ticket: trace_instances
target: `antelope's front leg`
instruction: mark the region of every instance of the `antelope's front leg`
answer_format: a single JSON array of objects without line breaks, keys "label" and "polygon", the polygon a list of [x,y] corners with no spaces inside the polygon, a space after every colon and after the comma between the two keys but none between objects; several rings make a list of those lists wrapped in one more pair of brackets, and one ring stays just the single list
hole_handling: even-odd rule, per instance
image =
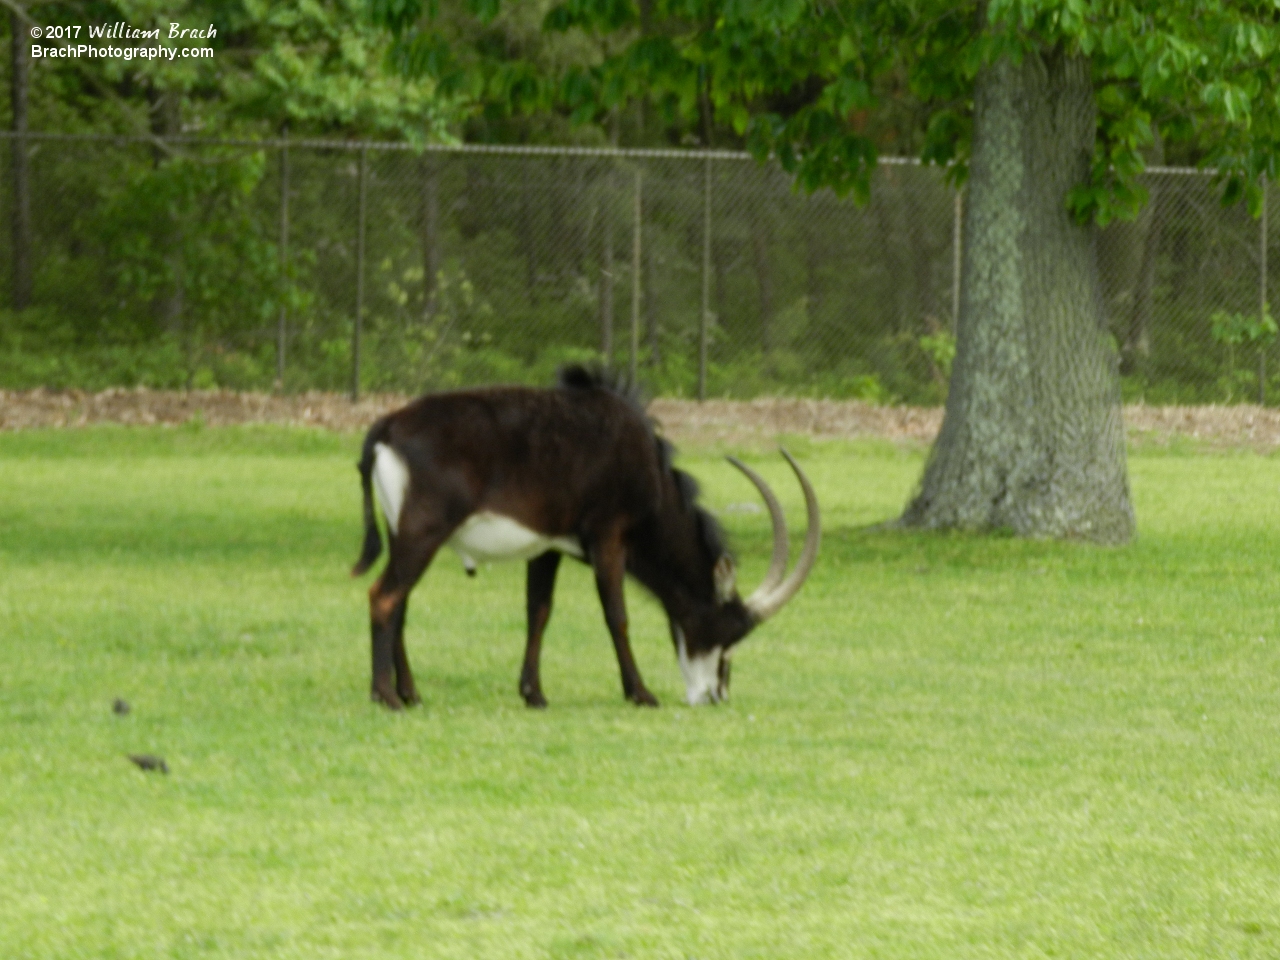
[{"label": "antelope's front leg", "polygon": [[591,560],[606,621],[615,649],[620,668],[624,697],[637,705],[658,706],[657,698],[646,688],[637,668],[629,643],[627,618],[623,588],[625,569],[625,549],[620,529],[602,541],[591,552]]},{"label": "antelope's front leg", "polygon": [[519,690],[528,707],[543,708],[548,706],[540,685],[540,651],[543,634],[551,614],[553,589],[561,555],[556,551],[549,551],[529,561],[527,569],[527,636],[526,649],[519,684]]}]

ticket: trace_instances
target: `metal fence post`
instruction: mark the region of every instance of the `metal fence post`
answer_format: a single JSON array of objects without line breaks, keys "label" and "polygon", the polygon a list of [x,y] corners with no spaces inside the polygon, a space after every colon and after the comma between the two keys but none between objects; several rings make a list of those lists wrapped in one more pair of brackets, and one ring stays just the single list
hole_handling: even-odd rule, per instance
[{"label": "metal fence post", "polygon": [[[438,285],[440,269],[439,188],[439,155],[430,151],[424,151],[421,162],[423,180],[422,217],[424,284],[424,318],[430,319],[435,316],[438,294]],[[440,343],[438,339],[432,352]]]},{"label": "metal fence post", "polygon": [[633,214],[632,286],[629,367],[630,380],[634,385],[637,375],[641,288],[642,206],[642,170],[638,165],[635,172]]},{"label": "metal fence post", "polygon": [[614,296],[612,192],[616,186],[612,162],[605,176],[600,207],[602,222],[602,245],[600,288],[600,349],[605,367],[612,367],[614,342]]},{"label": "metal fence post", "polygon": [[704,217],[701,302],[698,343],[698,373],[697,396],[699,402],[706,399],[708,333],[710,306],[712,202],[712,159],[709,155],[704,158]]},{"label": "metal fence post", "polygon": [[[1259,323],[1263,322],[1267,312],[1267,260],[1268,226],[1267,201],[1268,197],[1267,180],[1265,174],[1261,178],[1262,200],[1260,222],[1260,267],[1259,290]],[[1266,405],[1266,349],[1264,341],[1259,348],[1259,405]]]},{"label": "metal fence post", "polygon": [[286,124],[282,131],[281,162],[280,250],[280,301],[277,332],[277,365],[275,389],[282,392],[286,355],[287,311],[286,303],[288,292],[289,182],[288,128]]},{"label": "metal fence post", "polygon": [[352,355],[352,380],[351,395],[353,401],[359,400],[361,356],[360,356],[364,293],[365,227],[367,180],[367,144],[362,144],[359,152],[358,175],[357,275],[355,320],[353,330]]}]

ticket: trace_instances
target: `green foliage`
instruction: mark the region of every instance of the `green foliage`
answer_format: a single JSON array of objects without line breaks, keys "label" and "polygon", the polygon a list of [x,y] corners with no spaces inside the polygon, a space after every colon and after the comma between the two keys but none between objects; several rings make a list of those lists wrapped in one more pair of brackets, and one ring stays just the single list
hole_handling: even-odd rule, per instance
[{"label": "green foliage", "polygon": [[952,366],[956,352],[956,343],[954,335],[946,330],[939,330],[933,333],[921,336],[918,341],[921,348],[927,355],[940,376],[945,380],[949,380]]},{"label": "green foliage", "polygon": [[80,344],[73,328],[58,315],[47,311],[34,310],[16,314],[10,311],[0,311],[0,386],[9,389],[30,389],[40,387],[56,389],[74,388],[96,390],[122,385],[142,385],[179,389],[187,384],[188,376],[184,355],[179,344],[170,339],[137,344],[93,346]]},{"label": "green foliage", "polygon": [[[1148,198],[1136,179],[1157,134],[1163,143],[1189,142],[1222,175],[1225,203],[1244,197],[1257,215],[1262,174],[1275,175],[1280,132],[1280,24],[1264,9],[1225,1],[992,0],[989,4],[866,0],[773,0],[745,3],[716,0],[655,0],[640,10],[625,0],[564,0],[552,6],[544,21],[547,31],[614,38],[602,59],[564,69],[557,89],[547,83],[533,96],[514,86],[484,81],[512,69],[520,54],[475,58],[455,69],[475,79],[452,81],[506,110],[565,108],[579,122],[597,121],[621,105],[639,99],[658,105],[669,122],[716,121],[739,136],[758,157],[776,156],[804,190],[828,187],[866,201],[877,150],[865,118],[886,105],[880,93],[887,77],[903,78],[928,115],[921,157],[950,167],[954,181],[964,181],[970,145],[972,86],[978,72],[998,58],[1056,49],[1090,58],[1097,90],[1098,138],[1090,180],[1074,188],[1066,201],[1077,218],[1105,224],[1115,217],[1131,218]],[[401,67],[433,75],[426,62],[446,56],[436,10],[398,1],[373,15],[408,43],[415,37],[432,35],[433,55]],[[495,0],[484,7],[488,17],[498,8]]]},{"label": "green foliage", "polygon": [[57,241],[46,243],[35,278],[37,310],[0,315],[0,334],[9,346],[0,365],[0,381],[8,385],[101,387],[113,385],[189,386],[199,384],[251,387],[269,383],[270,357],[256,331],[269,324],[283,302],[296,311],[307,303],[281,275],[279,251],[259,209],[266,160],[260,152],[223,149],[157,159],[150,152],[108,151],[103,162],[91,165],[72,150],[46,150],[42,179],[45,190],[70,192],[78,200],[42,206],[64,222],[49,218],[41,224]]},{"label": "green foliage", "polygon": [[[222,4],[179,0],[34,5],[41,22],[214,23],[214,60],[43,62],[33,90],[33,127],[41,129],[253,135],[271,133],[387,136],[419,143],[466,134],[484,139],[564,138],[569,121],[582,125],[577,137],[596,142],[618,129],[651,139],[746,144],[759,156],[775,155],[806,190],[827,186],[865,201],[880,148],[875,117],[899,108],[917,112],[919,154],[962,183],[971,144],[973,79],[996,57],[1062,48],[1091,58],[1100,131],[1090,179],[1066,198],[1076,216],[1103,224],[1134,213],[1147,197],[1136,179],[1153,144],[1178,145],[1221,172],[1224,200],[1245,199],[1256,213],[1260,175],[1275,175],[1275,147],[1280,137],[1280,29],[1266,11],[1229,3],[1000,0],[954,4],[892,0],[652,0],[541,0],[535,2],[392,0]],[[153,151],[63,162],[49,149],[39,159],[41,189],[75,198],[72,224],[41,222],[45,235],[75,235],[65,249],[41,251],[36,281],[41,320],[6,321],[7,336],[24,344],[3,361],[10,383],[29,383],[41,368],[64,383],[72,371],[166,383],[229,382],[268,386],[273,376],[262,346],[282,305],[298,335],[292,386],[343,386],[342,357],[350,351],[349,269],[336,249],[294,248],[290,276],[280,276],[269,192],[276,173],[260,155]],[[464,258],[472,293],[428,316],[405,254],[380,253],[367,326],[380,383],[452,383],[483,371],[542,369],[539,351],[511,347],[511,330],[526,331],[537,343],[593,343],[590,267],[556,268],[584,286],[557,306],[527,291],[528,309],[499,315],[490,308],[520,283],[519,238],[494,231],[471,243]],[[711,353],[729,391],[745,383],[926,401],[945,392],[945,348],[921,319],[863,318],[858,367],[833,371],[820,354],[803,352],[798,329],[829,335],[846,320],[794,300],[778,308],[782,333],[765,349],[743,332],[751,317],[727,309]],[[688,362],[660,345],[654,378],[689,389]],[[337,236],[344,211],[337,206],[296,225],[296,235]],[[412,249],[412,227],[402,215],[385,247]],[[62,358],[41,349],[33,324],[44,323]],[[662,334],[687,355],[688,333]],[[334,197],[350,182],[332,177]],[[755,350],[762,368],[745,372]]]},{"label": "green foliage", "polygon": [[1277,333],[1276,323],[1268,312],[1263,314],[1261,318],[1256,315],[1237,313],[1230,313],[1220,310],[1213,313],[1211,317],[1211,335],[1216,342],[1233,346],[1245,344],[1264,346],[1274,341]]},{"label": "green foliage", "polygon": [[226,156],[176,157],[157,167],[135,169],[95,212],[86,232],[112,253],[106,258],[108,288],[102,298],[119,312],[109,321],[115,330],[126,317],[145,317],[158,297],[180,297],[180,335],[226,333],[245,323],[263,323],[275,312],[280,284],[278,249],[263,237],[255,222],[252,198],[266,166],[261,152]]},{"label": "green foliage", "polygon": [[333,130],[395,137],[417,143],[449,139],[448,124],[456,118],[457,104],[426,78],[408,79],[382,68],[390,47],[387,38],[367,22],[364,4],[355,0],[340,0],[328,3],[251,3],[244,8],[251,18],[244,26],[268,40],[266,48],[252,59],[252,70],[228,79],[230,105],[250,115],[276,117],[289,123],[296,130]]},{"label": "green foliage", "polygon": [[1242,399],[1256,399],[1258,395],[1258,378],[1252,371],[1236,369],[1236,347],[1248,345],[1263,350],[1275,340],[1277,327],[1268,310],[1261,316],[1239,313],[1229,313],[1219,309],[1211,317],[1211,335],[1214,341],[1227,347],[1227,358],[1226,371],[1217,381],[1223,398],[1227,403],[1238,402]]},{"label": "green foliage", "polygon": [[[36,23],[86,27],[122,22],[136,28],[162,30],[159,45],[174,49],[208,45],[214,49],[214,57],[132,58],[85,57],[38,61],[32,89],[32,129],[75,130],[133,134],[274,135],[286,124],[296,133],[393,137],[419,143],[449,138],[448,127],[460,117],[460,104],[426,78],[413,78],[383,69],[393,40],[370,21],[365,0],[285,0],[279,3],[254,0],[232,4],[209,0],[70,0],[55,4],[28,4]],[[169,23],[215,29],[210,39],[168,39]]]},{"label": "green foliage", "polygon": [[[77,146],[52,145],[43,150],[49,195],[78,190],[75,202],[45,208],[75,211],[68,223],[49,221],[41,312],[0,322],[18,340],[0,364],[0,386],[216,386],[271,389],[275,381],[276,325],[283,305],[287,324],[285,390],[347,390],[351,385],[355,276],[355,215],[359,169],[356,153],[291,149],[289,270],[282,277],[279,264],[279,154],[225,148],[191,149],[157,164],[149,146],[110,150],[94,163]],[[368,165],[361,388],[411,392],[494,381],[549,383],[560,363],[594,357],[600,337],[603,216],[614,221],[614,366],[628,365],[630,168],[593,158],[505,158],[370,151]],[[716,215],[717,255],[729,268],[716,286],[707,383],[712,396],[748,397],[767,393],[933,404],[945,397],[945,377],[918,340],[943,274],[934,270],[907,298],[895,296],[897,276],[917,251],[904,231],[884,231],[828,198],[796,198],[749,164],[720,169],[714,189],[729,200]],[[698,299],[700,182],[659,161],[646,169],[645,248],[650,259],[642,299],[640,377],[659,393],[688,396],[696,390],[698,345],[692,305]],[[950,201],[926,173],[919,189],[904,181],[890,187],[924,217],[950,216]],[[422,198],[428,182],[435,183],[444,213],[436,225],[437,275],[428,283]],[[765,310],[757,268],[770,271],[775,296]],[[756,240],[762,240],[764,261],[753,263]]]},{"label": "green foliage", "polygon": [[269,350],[231,351],[208,345],[192,346],[164,335],[139,343],[95,346],[78,344],[71,340],[60,348],[56,339],[51,343],[47,333],[56,327],[49,323],[24,331],[7,316],[0,313],[0,387],[8,389],[74,389],[95,391],[120,386],[143,386],[160,389],[211,388],[268,389],[274,375],[274,358]]},{"label": "green foliage", "polygon": [[[0,382],[17,385],[271,386],[274,363],[264,332],[283,309],[311,323],[314,284],[291,281],[312,278],[325,267],[305,245],[292,251],[288,277],[281,275],[276,206],[268,198],[279,172],[260,151],[191,147],[172,141],[139,148],[40,144],[33,165],[36,250],[35,313],[0,319],[0,333],[11,346],[0,360]],[[33,63],[30,111],[33,131],[254,137],[277,135],[286,126],[293,135],[380,136],[418,143],[448,139],[459,108],[428,79],[408,79],[383,69],[391,37],[370,22],[363,0],[222,3],[199,0],[72,2],[29,6],[36,23],[91,26],[121,22],[139,28],[160,27],[164,47],[213,46],[214,58],[71,58]],[[169,23],[215,28],[210,40],[167,40]]]}]

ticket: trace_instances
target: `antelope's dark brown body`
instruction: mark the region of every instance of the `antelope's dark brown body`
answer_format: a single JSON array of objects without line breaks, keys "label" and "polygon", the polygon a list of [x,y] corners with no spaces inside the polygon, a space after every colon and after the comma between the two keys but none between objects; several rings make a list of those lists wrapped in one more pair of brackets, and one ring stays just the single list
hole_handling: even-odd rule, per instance
[{"label": "antelope's dark brown body", "polygon": [[618,658],[625,697],[639,704],[657,704],[641,679],[630,649],[623,595],[623,573],[630,573],[658,598],[666,610],[692,702],[722,699],[728,685],[728,651],[759,621],[739,597],[733,583],[733,565],[714,517],[696,503],[696,482],[671,464],[671,451],[636,400],[599,373],[569,367],[554,388],[499,387],[425,395],[375,423],[367,434],[359,467],[364,491],[365,545],[353,574],[361,573],[373,563],[382,548],[372,506],[375,486],[388,524],[390,556],[385,570],[370,590],[373,698],[395,708],[419,701],[404,647],[403,628],[408,594],[442,546],[452,543],[472,569],[476,558],[518,557],[528,559],[528,632],[519,690],[529,706],[545,706],[537,663],[561,555],[566,552],[591,565]]}]

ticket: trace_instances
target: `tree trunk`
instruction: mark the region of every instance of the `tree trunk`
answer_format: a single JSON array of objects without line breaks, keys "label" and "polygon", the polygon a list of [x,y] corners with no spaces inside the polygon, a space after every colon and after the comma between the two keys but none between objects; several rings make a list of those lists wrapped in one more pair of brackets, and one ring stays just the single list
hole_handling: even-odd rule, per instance
[{"label": "tree trunk", "polygon": [[437,154],[425,150],[420,161],[420,172],[422,188],[421,203],[421,235],[424,277],[423,284],[423,318],[428,321],[436,314],[439,272],[441,267],[439,212],[439,172],[440,160]]},{"label": "tree trunk", "polygon": [[609,366],[612,362],[614,326],[614,311],[613,228],[612,205],[614,183],[612,173],[605,175],[603,192],[600,202],[602,221],[602,244],[600,274],[600,347],[604,365]]},{"label": "tree trunk", "polygon": [[[1149,202],[1140,219],[1145,228],[1141,266],[1128,329],[1122,348],[1122,372],[1134,372],[1144,364],[1150,353],[1150,333],[1154,307],[1153,296],[1158,252],[1163,238],[1164,215],[1163,178],[1152,177]],[[1149,161],[1158,164],[1164,163],[1163,144],[1158,136]]]},{"label": "tree trunk", "polygon": [[1144,219],[1146,228],[1141,264],[1126,336],[1122,348],[1125,368],[1124,372],[1134,372],[1140,369],[1150,355],[1150,336],[1154,307],[1154,292],[1157,258],[1163,232],[1163,185],[1155,180],[1150,191],[1150,198]]},{"label": "tree trunk", "polygon": [[536,308],[539,304],[537,285],[539,268],[536,244],[534,234],[534,218],[531,195],[533,190],[529,175],[521,176],[518,234],[525,262],[525,279],[526,295],[530,306]]},{"label": "tree trunk", "polygon": [[[165,255],[170,282],[167,290],[158,296],[157,307],[161,326],[180,340],[188,357],[187,385],[190,389],[194,375],[195,351],[193,332],[189,328],[184,310],[185,295],[183,250],[184,218],[184,202],[179,198],[170,212],[168,230],[163,242],[168,251]],[[148,90],[151,132],[158,138],[167,138],[181,133],[181,100],[175,91],[163,90],[153,85]],[[170,157],[171,145],[154,140],[152,147],[153,168],[159,170]]]},{"label": "tree trunk", "polygon": [[821,222],[822,209],[811,198],[810,203],[810,215],[802,218],[802,226],[805,243],[805,298],[808,331],[816,331],[824,304],[824,285],[822,271],[822,266],[827,253],[822,242],[826,235]]},{"label": "tree trunk", "polygon": [[647,361],[650,368],[661,365],[661,354],[658,313],[653,277],[655,276],[654,240],[652,234],[649,239],[643,246],[642,253],[644,264],[641,277],[643,285],[641,299],[646,328],[646,340],[649,352]]},{"label": "tree trunk", "polygon": [[773,352],[775,345],[773,318],[775,310],[773,265],[771,259],[772,235],[768,209],[761,209],[766,205],[758,200],[749,207],[749,224],[754,271],[757,279],[759,344],[763,355],[767,357]]},{"label": "tree trunk", "polygon": [[901,193],[902,203],[898,206],[899,216],[903,218],[902,231],[906,242],[905,246],[911,282],[915,295],[913,323],[908,332],[916,336],[923,330],[934,334],[937,322],[934,303],[931,264],[934,258],[923,227],[925,218],[921,207],[920,188],[917,176],[918,168],[906,168],[903,172]]},{"label": "tree trunk", "polygon": [[12,286],[12,305],[15,310],[22,310],[30,305],[32,293],[32,256],[30,187],[28,153],[28,143],[25,137],[28,127],[29,61],[27,51],[27,27],[17,12],[10,13],[12,34],[11,53],[11,83],[12,129],[17,136],[12,139],[13,187],[12,232],[13,265]]},{"label": "tree trunk", "polygon": [[[1149,353],[1149,334],[1156,263],[1162,232],[1161,196],[1162,178],[1153,176],[1148,181],[1150,195],[1148,203],[1133,221],[1115,220],[1098,233],[1098,264],[1111,328],[1120,345],[1120,368],[1122,375],[1140,371]],[[1158,138],[1155,146],[1146,156],[1147,165],[1158,165],[1164,161]]]},{"label": "tree trunk", "polygon": [[1093,151],[1096,117],[1088,60],[1055,53],[1026,55],[1020,65],[1005,57],[980,72],[976,85],[972,161],[963,226],[962,285],[956,356],[943,426],[926,466],[919,491],[901,518],[903,525],[928,528],[1009,529],[1021,536],[1081,538],[1115,544],[1131,538],[1134,522],[1127,480],[1117,361],[1105,330],[1093,228],[1076,225],[1064,204],[1068,189],[1087,175]]},{"label": "tree trunk", "polygon": [[900,183],[900,171],[892,166],[877,170],[877,184],[878,201],[872,204],[876,233],[877,255],[882,258],[885,266],[884,274],[896,307],[893,333],[911,335],[915,333],[919,318],[917,291],[912,283],[904,282],[907,272],[907,266],[902,255],[905,244],[899,242],[894,226],[904,205],[904,198]]}]

